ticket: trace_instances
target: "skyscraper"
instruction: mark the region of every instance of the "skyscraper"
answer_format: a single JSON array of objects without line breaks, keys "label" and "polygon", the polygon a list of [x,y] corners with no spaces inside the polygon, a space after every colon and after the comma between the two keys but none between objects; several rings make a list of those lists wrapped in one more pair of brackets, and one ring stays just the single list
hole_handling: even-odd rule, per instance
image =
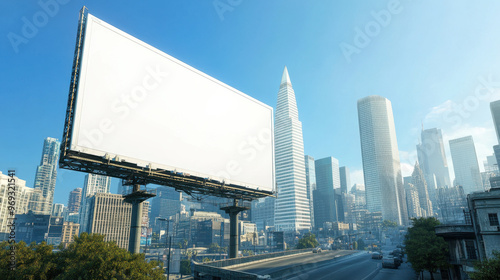
[{"label": "skyscraper", "polygon": [[388,99],[380,96],[369,96],[358,100],[357,103],[364,177],[366,193],[367,207],[370,212],[374,212],[381,211],[383,219],[394,221],[401,225],[407,223],[407,211],[404,190],[402,182],[399,154],[397,143],[394,120],[391,103]]},{"label": "skyscraper", "polygon": [[68,203],[68,212],[71,213],[78,213],[81,204],[82,194],[82,188],[76,188],[72,191],[71,191],[69,196]]},{"label": "skyscraper", "polygon": [[422,216],[430,217],[433,216],[432,203],[429,198],[429,196],[427,188],[427,184],[424,177],[423,173],[419,166],[418,162],[416,162],[414,168],[412,175],[411,183],[415,188],[417,192],[420,206],[425,212],[423,212]]},{"label": "skyscraper", "polygon": [[500,100],[496,100],[498,101],[491,102],[490,105],[490,109],[492,116],[495,128],[498,143],[500,144]]},{"label": "skyscraper", "polygon": [[314,208],[316,228],[323,228],[326,221],[331,223],[339,221],[339,201],[336,199],[335,190],[340,190],[340,183],[339,164],[338,160],[332,157],[328,157],[326,158],[315,160],[316,174],[316,189],[314,192]]},{"label": "skyscraper", "polygon": [[307,194],[309,202],[311,214],[311,226],[314,227],[314,212],[313,195],[313,191],[316,190],[316,183],[315,166],[315,162],[313,157],[306,155],[305,156],[306,180],[307,192]]},{"label": "skyscraper", "polygon": [[294,92],[287,69],[285,66],[278,93],[277,106],[275,117],[275,160],[277,191],[278,191],[275,208],[275,228],[279,231],[286,231],[307,230],[311,228],[310,213],[310,208],[307,197],[302,126],[298,116],[298,111]]},{"label": "skyscraper", "polygon": [[437,201],[436,188],[452,187],[450,179],[441,130],[436,128],[432,128],[430,129],[422,130],[421,135],[421,144],[417,144],[417,150],[418,160],[426,181],[428,190],[429,197],[435,205]]},{"label": "skyscraper", "polygon": [[40,164],[37,168],[35,179],[34,188],[41,190],[41,195],[35,205],[35,209],[32,209],[35,213],[47,215],[51,214],[57,174],[57,164],[59,157],[60,142],[56,139],[49,137],[44,140],[43,150]]},{"label": "skyscraper", "polygon": [[111,178],[106,176],[99,175],[93,174],[87,174],[85,177],[85,182],[84,187],[82,191],[82,196],[81,203],[79,211],[79,215],[80,231],[83,232],[87,230],[89,220],[90,198],[97,193],[110,193],[110,184]]},{"label": "skyscraper", "polygon": [[456,139],[449,140],[450,150],[454,168],[456,185],[461,185],[463,188],[466,195],[476,191],[483,191],[483,187],[476,152],[472,136],[468,136]]},{"label": "skyscraper", "polygon": [[347,193],[349,188],[351,187],[350,176],[349,168],[345,166],[341,166],[339,170],[340,174],[340,182],[341,186],[340,188],[342,193]]}]

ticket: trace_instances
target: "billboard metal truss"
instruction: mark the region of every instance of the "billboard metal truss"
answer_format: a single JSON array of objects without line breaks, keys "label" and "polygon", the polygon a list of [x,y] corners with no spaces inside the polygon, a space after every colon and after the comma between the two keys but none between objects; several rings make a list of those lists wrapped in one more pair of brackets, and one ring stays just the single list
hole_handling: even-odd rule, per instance
[{"label": "billboard metal truss", "polygon": [[63,133],[59,163],[60,168],[108,176],[126,180],[131,184],[138,184],[142,185],[151,184],[156,184],[171,187],[184,192],[190,195],[207,195],[246,200],[251,200],[274,195],[269,191],[259,190],[232,184],[228,184],[207,178],[203,178],[184,173],[160,169],[153,169],[136,165],[128,162],[114,160],[108,157],[102,157],[74,151],[70,149],[76,105],[78,84],[83,51],[83,45],[85,38],[85,32],[88,10],[83,6],[80,15],[71,78],[66,116]]}]

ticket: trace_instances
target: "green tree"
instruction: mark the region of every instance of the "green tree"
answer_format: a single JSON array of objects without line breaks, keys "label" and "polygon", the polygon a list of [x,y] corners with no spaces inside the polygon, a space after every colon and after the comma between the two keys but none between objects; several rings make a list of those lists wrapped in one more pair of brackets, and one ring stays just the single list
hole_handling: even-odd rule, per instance
[{"label": "green tree", "polygon": [[318,246],[319,244],[319,243],[316,239],[315,235],[310,233],[306,233],[303,237],[299,239],[297,247],[297,249],[314,248]]},{"label": "green tree", "polygon": [[180,272],[181,276],[184,275],[190,275],[191,273],[191,260],[189,259],[183,259],[185,260],[181,260],[180,265]]},{"label": "green tree", "polygon": [[359,250],[364,250],[366,246],[365,241],[364,243],[363,238],[362,240],[361,238],[357,240],[358,251]]},{"label": "green tree", "polygon": [[82,233],[68,248],[54,253],[52,251],[53,247],[42,243],[38,245],[34,244],[27,246],[24,242],[16,243],[16,270],[10,271],[8,265],[8,244],[4,242],[0,243],[0,274],[3,279],[28,279],[32,280],[39,279],[121,279],[165,279],[157,261],[146,262],[143,254],[132,254],[125,250],[118,247],[115,242],[105,242],[103,235]]},{"label": "green tree", "polygon": [[448,253],[448,246],[442,237],[436,236],[434,228],[441,223],[435,217],[430,217],[426,218],[412,218],[413,227],[409,228],[405,239],[406,251],[408,258],[408,260],[411,264],[414,270],[420,273],[422,270],[429,270],[432,279],[434,279],[433,273],[437,271],[438,268],[444,268],[449,265],[447,262],[446,257]]},{"label": "green tree", "polygon": [[493,253],[494,257],[481,262],[477,262],[474,266],[475,272],[470,273],[469,275],[472,279],[477,280],[494,280],[499,278],[500,272],[500,251],[494,251]]},{"label": "green tree", "polygon": [[393,221],[389,220],[384,220],[382,223],[382,228],[386,229],[389,228],[393,228],[397,227],[397,223]]},{"label": "green tree", "polygon": [[216,243],[211,243],[208,248],[208,252],[211,253],[220,253],[222,250],[220,246]]}]

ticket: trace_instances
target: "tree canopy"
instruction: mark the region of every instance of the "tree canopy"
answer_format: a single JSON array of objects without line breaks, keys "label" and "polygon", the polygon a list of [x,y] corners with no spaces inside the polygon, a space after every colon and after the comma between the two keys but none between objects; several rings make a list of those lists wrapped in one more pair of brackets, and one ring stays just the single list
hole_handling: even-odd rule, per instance
[{"label": "tree canopy", "polygon": [[429,271],[431,275],[431,279],[434,279],[432,274],[438,270],[436,269],[448,267],[447,258],[448,251],[448,246],[442,237],[436,236],[434,228],[441,223],[435,217],[428,217],[426,218],[412,218],[413,227],[409,228],[405,239],[406,251],[408,258],[408,260],[411,264],[414,270],[418,272],[425,270]]},{"label": "tree canopy", "polygon": [[310,233],[306,233],[298,242],[297,249],[314,248],[318,246],[319,244],[319,243],[316,239],[315,235]]},{"label": "tree canopy", "polygon": [[383,228],[393,228],[397,227],[397,223],[393,221],[389,220],[383,220],[382,225]]},{"label": "tree canopy", "polygon": [[500,272],[500,251],[494,251],[493,253],[494,257],[487,260],[481,262],[477,262],[474,267],[475,268],[475,272],[469,274],[470,277],[475,280],[494,280],[499,278]]},{"label": "tree canopy", "polygon": [[16,244],[16,261],[15,270],[9,270],[9,249],[11,245],[6,242],[0,243],[0,274],[3,279],[28,279],[32,280],[41,279],[114,279],[118,280],[133,279],[164,279],[163,270],[157,261],[146,262],[144,254],[132,254],[117,246],[115,242],[104,242],[104,235],[82,233],[67,249],[62,249],[58,252],[53,252],[53,246],[44,243],[27,245],[22,241]]}]

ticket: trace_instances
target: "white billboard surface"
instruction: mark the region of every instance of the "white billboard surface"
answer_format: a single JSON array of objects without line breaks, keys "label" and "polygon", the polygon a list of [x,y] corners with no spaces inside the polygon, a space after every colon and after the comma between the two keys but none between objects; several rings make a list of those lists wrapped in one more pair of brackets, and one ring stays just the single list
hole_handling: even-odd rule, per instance
[{"label": "white billboard surface", "polygon": [[272,191],[274,184],[274,155],[273,112],[272,108],[205,74],[110,25],[88,14],[71,143],[70,150],[136,164],[140,166],[164,169],[217,180],[265,191]]}]

